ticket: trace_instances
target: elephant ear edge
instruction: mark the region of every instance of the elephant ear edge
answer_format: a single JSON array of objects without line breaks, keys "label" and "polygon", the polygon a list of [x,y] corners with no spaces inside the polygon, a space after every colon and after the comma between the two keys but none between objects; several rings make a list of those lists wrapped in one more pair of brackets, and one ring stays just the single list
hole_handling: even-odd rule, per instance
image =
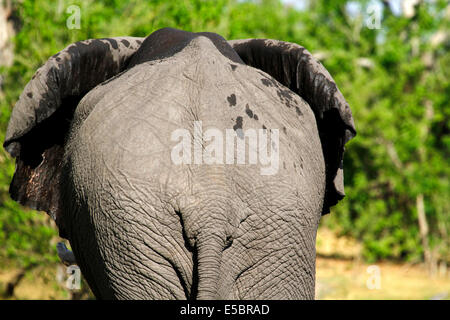
[{"label": "elephant ear edge", "polygon": [[10,194],[13,199],[24,205],[37,210],[46,211],[57,223],[61,234],[64,238],[64,232],[61,219],[60,188],[61,164],[64,152],[64,144],[75,109],[82,97],[94,87],[116,75],[126,69],[130,59],[140,46],[144,39],[132,37],[118,37],[116,38],[92,39],[73,43],[58,53],[49,58],[45,64],[39,68],[25,87],[14,107],[9,121],[3,146],[16,160],[16,169],[10,187]]},{"label": "elephant ear edge", "polygon": [[315,59],[306,49],[298,44],[269,39],[245,39],[241,40],[232,40],[228,41],[244,62],[248,65],[266,72],[279,82],[304,99],[311,107],[315,115],[325,160],[326,170],[326,186],[322,214],[329,213],[331,207],[337,204],[344,196],[343,157],[346,143],[356,135],[356,131],[351,111],[349,106],[332,77],[322,64]]}]

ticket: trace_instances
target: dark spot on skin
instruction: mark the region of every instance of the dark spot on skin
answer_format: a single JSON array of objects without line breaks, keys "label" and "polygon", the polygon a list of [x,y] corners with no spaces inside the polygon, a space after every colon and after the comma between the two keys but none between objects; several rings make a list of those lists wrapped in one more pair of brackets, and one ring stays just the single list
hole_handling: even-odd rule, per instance
[{"label": "dark spot on skin", "polygon": [[242,129],[243,119],[241,116],[238,116],[236,119],[236,123],[233,128],[234,130],[241,129]]},{"label": "dark spot on skin", "polygon": [[281,100],[286,103],[286,104],[290,109],[291,105],[290,102],[293,100],[292,93],[293,92],[287,89],[283,89],[285,90],[277,90],[277,94],[280,99]]},{"label": "dark spot on skin", "polygon": [[267,129],[265,125],[262,125],[262,128],[266,130]]},{"label": "dark spot on skin", "polygon": [[273,81],[272,84],[277,86],[277,94],[280,100],[289,108],[290,108],[293,106],[294,98],[293,96],[295,93],[288,89],[283,89],[277,85],[275,81]]},{"label": "dark spot on skin", "polygon": [[235,106],[236,104],[236,98],[235,94],[231,94],[228,98],[227,96],[227,101],[228,101],[230,106]]},{"label": "dark spot on skin", "polygon": [[272,80],[266,78],[262,78],[264,79],[261,79],[262,84],[268,87],[270,87],[274,86],[274,84]]},{"label": "dark spot on skin", "polygon": [[283,131],[286,135],[287,131],[286,127],[283,127]]},{"label": "dark spot on skin", "polygon": [[28,92],[27,95],[29,98],[32,98],[33,96],[32,92]]},{"label": "dark spot on skin", "polygon": [[142,43],[142,41],[140,40],[138,40],[136,41],[138,45],[141,45]]},{"label": "dark spot on skin", "polygon": [[281,93],[286,99],[292,100],[293,98],[293,92],[290,90],[282,90]]},{"label": "dark spot on skin", "polygon": [[237,67],[237,65],[231,64],[230,65],[232,69],[232,71],[235,71]]},{"label": "dark spot on skin", "polygon": [[60,62],[61,60],[62,59],[58,57],[57,56],[56,61]]},{"label": "dark spot on skin", "polygon": [[123,44],[127,47],[129,47],[130,43],[125,39],[122,39],[121,42]]},{"label": "dark spot on skin", "polygon": [[243,123],[243,118],[240,116],[239,115],[236,119],[236,123],[233,127],[233,128],[236,132],[239,138],[243,139],[243,133],[242,129]]},{"label": "dark spot on skin", "polygon": [[255,114],[253,112],[250,108],[248,104],[246,104],[245,109],[245,111],[249,118],[253,118],[255,120],[259,120],[258,116]]},{"label": "dark spot on skin", "polygon": [[296,106],[295,108],[298,115],[301,116],[302,114],[301,110]]},{"label": "dark spot on skin", "polygon": [[116,41],[114,39],[106,38],[104,39],[102,39],[108,41],[111,45],[113,49],[118,49],[118,45]]},{"label": "dark spot on skin", "polygon": [[251,118],[253,117],[253,113],[251,109],[250,109],[248,104],[246,104],[245,111],[247,115]]}]

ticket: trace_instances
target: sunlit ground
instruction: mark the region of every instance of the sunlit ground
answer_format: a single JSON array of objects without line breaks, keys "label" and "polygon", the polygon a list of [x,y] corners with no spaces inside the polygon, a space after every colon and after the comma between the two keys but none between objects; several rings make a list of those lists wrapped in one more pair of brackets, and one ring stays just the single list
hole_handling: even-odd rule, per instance
[{"label": "sunlit ground", "polygon": [[333,233],[326,229],[320,229],[317,240],[317,250],[318,256],[316,264],[316,299],[413,299],[417,300],[428,299],[450,299],[450,275],[448,269],[440,268],[434,276],[430,276],[424,266],[404,263],[400,264],[385,262],[370,264],[363,263],[359,257],[360,246],[354,241],[344,238],[336,238]]},{"label": "sunlit ground", "polygon": [[[316,299],[450,299],[450,275],[448,270],[445,275],[442,269],[434,277],[430,277],[422,265],[398,264],[387,262],[372,264],[363,263],[359,257],[360,246],[354,241],[344,238],[336,238],[332,232],[326,229],[320,229],[317,240],[317,251],[318,255],[316,267],[317,274]],[[60,279],[66,277],[63,273],[65,268],[61,265],[45,268],[38,268],[27,274],[16,288],[12,299],[70,299],[71,295],[65,287],[65,280],[58,281],[58,271],[60,275]],[[18,270],[0,270],[0,292],[5,292],[6,285],[17,275]],[[81,298],[92,298],[90,294],[84,293]]]},{"label": "sunlit ground", "polygon": [[376,265],[380,271],[380,282],[377,286],[372,274],[368,272],[369,265],[355,262],[332,259],[327,259],[319,258],[317,262],[316,291],[316,299],[323,299],[408,299],[420,300],[425,299],[450,299],[450,278],[441,276],[430,277],[422,266],[413,266],[404,264],[398,265],[390,263],[381,263]]}]

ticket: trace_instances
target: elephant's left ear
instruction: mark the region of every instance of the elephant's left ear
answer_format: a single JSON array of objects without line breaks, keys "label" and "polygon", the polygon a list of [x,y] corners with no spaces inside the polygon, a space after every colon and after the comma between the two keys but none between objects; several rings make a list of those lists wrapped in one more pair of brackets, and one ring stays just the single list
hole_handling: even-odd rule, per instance
[{"label": "elephant's left ear", "polygon": [[82,97],[93,88],[99,84],[125,70],[132,56],[139,48],[144,39],[131,37],[118,37],[80,41],[72,44],[50,58],[34,75],[24,89],[12,112],[9,122],[3,147],[16,159],[16,170],[10,186],[10,193],[12,198],[22,204],[49,213],[58,222],[58,216],[61,206],[59,192],[60,167],[64,151],[65,138],[70,126],[74,111]]},{"label": "elephant's left ear", "polygon": [[328,71],[304,48],[296,44],[275,40],[261,39],[229,40],[230,44],[246,64],[259,69],[269,74],[279,82],[303,98],[311,107],[315,115],[322,145],[326,167],[326,189],[322,214],[328,213],[330,207],[334,205],[345,196],[343,177],[343,163],[344,145],[357,134],[350,108]]}]

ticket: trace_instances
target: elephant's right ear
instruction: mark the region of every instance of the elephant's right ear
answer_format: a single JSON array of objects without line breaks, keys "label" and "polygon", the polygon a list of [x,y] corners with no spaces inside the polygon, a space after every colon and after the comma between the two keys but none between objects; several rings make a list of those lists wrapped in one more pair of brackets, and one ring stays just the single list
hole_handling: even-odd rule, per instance
[{"label": "elephant's right ear", "polygon": [[351,111],[348,104],[331,76],[321,63],[316,60],[307,50],[298,44],[268,39],[245,39],[243,40],[232,40],[228,42],[246,64],[265,72],[300,96],[308,103],[315,115],[325,160],[326,172],[326,185],[323,208],[323,214],[329,213],[331,207],[344,197],[343,166],[343,159],[345,144],[356,135],[355,127]]},{"label": "elephant's right ear", "polygon": [[22,204],[36,209],[46,211],[57,221],[59,210],[59,200],[58,187],[61,161],[64,151],[64,142],[75,108],[82,97],[94,87],[126,69],[130,59],[142,43],[143,38],[125,37],[97,39],[81,41],[70,45],[60,52],[51,57],[35,74],[26,86],[12,111],[5,138],[4,147],[16,160],[16,170],[10,186],[10,191],[12,198]]}]

